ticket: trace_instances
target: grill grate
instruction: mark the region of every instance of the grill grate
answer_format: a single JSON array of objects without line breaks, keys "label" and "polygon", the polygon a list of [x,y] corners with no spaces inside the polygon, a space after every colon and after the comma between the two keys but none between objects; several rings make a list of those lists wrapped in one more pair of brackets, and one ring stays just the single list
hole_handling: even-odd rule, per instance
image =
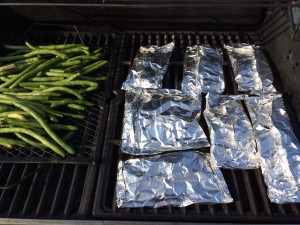
[{"label": "grill grate", "polygon": [[[237,170],[223,169],[222,171],[231,193],[235,201],[229,204],[197,204],[182,208],[178,208],[169,206],[156,209],[148,208],[117,208],[115,197],[115,188],[118,159],[128,159],[128,156],[120,155],[120,143],[122,128],[122,122],[124,107],[124,93],[120,91],[116,91],[116,97],[111,103],[106,135],[101,165],[99,174],[93,213],[96,218],[104,219],[166,221],[174,221],[229,222],[298,222],[299,216],[300,204],[287,204],[279,205],[271,203],[268,199],[266,189],[260,169],[254,170]],[[140,46],[150,44],[163,45],[175,40],[175,50],[171,57],[168,70],[163,81],[163,87],[181,89],[180,85],[182,78],[183,64],[184,51],[187,45],[202,44],[210,44],[220,46],[224,43],[233,43],[242,42],[260,44],[260,38],[256,34],[247,32],[243,33],[233,32],[207,32],[203,33],[191,32],[172,32],[168,33],[148,32],[124,32],[120,40],[121,44],[117,65],[114,90],[119,90],[128,73],[130,66]],[[224,66],[226,94],[238,94],[237,88],[233,76],[233,72],[230,66],[228,55],[224,52],[225,65]],[[276,70],[270,61],[275,77],[274,85],[278,87],[280,84]],[[207,135],[209,134],[203,116],[200,122]],[[282,90],[281,86],[277,89]]]},{"label": "grill grate", "polygon": [[[46,150],[33,149],[32,147],[24,148],[7,149],[3,147],[0,148],[0,161],[5,163],[10,162],[52,162],[75,163],[79,164],[84,163],[89,163],[94,162],[97,154],[96,152],[97,146],[103,142],[104,132],[108,110],[108,104],[107,95],[110,90],[103,82],[98,90],[86,97],[88,100],[94,103],[94,107],[89,107],[85,115],[86,119],[82,121],[68,118],[65,118],[65,122],[76,125],[78,130],[73,138],[70,142],[71,146],[76,150],[77,154],[73,156],[69,156],[63,159],[57,156],[53,151],[45,149]],[[104,52],[103,57],[111,61],[113,58],[113,50],[115,42],[115,35],[110,33],[90,32],[79,32],[75,26],[65,26],[63,27],[56,25],[33,24],[26,33],[22,32],[18,33],[11,31],[5,32],[1,32],[0,45],[7,44],[23,44],[27,41],[35,45],[58,44],[68,44],[73,43],[78,44],[83,43],[87,45],[92,49],[98,47],[102,47]],[[110,77],[110,67],[112,66],[112,62],[107,68],[103,68],[99,73]]]},{"label": "grill grate", "polygon": [[[51,164],[0,164],[0,218],[10,217],[19,218],[32,218],[55,219],[85,219],[88,215],[88,203],[92,195],[91,190],[95,174],[95,168],[91,165],[73,165]],[[15,184],[14,187],[4,190],[4,187],[9,187]]]}]

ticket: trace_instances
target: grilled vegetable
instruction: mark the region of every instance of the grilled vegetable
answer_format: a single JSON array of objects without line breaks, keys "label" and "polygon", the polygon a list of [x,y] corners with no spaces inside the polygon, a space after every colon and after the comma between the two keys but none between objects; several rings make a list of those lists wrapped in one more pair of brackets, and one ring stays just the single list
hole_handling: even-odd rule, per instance
[{"label": "grilled vegetable", "polygon": [[41,149],[48,148],[52,150],[62,157],[67,154],[75,154],[75,150],[67,143],[77,129],[75,120],[74,125],[63,123],[65,117],[69,117],[82,120],[85,118],[84,113],[87,108],[94,105],[87,98],[87,93],[98,89],[99,83],[105,81],[106,77],[96,73],[108,64],[108,61],[101,59],[102,55],[100,48],[90,52],[88,47],[80,44],[52,45],[35,46],[27,42],[25,46],[5,45],[4,47],[13,51],[3,57],[0,57],[0,97],[0,145],[7,148],[14,148],[14,146],[25,147],[30,146]]}]

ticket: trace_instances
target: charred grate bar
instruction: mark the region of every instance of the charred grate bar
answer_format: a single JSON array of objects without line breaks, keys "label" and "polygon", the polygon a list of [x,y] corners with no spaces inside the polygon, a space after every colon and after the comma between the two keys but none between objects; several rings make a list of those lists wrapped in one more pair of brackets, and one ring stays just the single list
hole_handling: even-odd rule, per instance
[{"label": "charred grate bar", "polygon": [[[254,33],[246,32],[241,33],[237,32],[170,32],[166,33],[158,32],[124,32],[120,41],[120,50],[117,64],[115,82],[114,88],[116,96],[111,103],[102,158],[96,191],[96,196],[94,204],[93,215],[99,219],[128,220],[162,221],[207,222],[242,222],[249,223],[278,222],[293,223],[298,222],[299,216],[300,204],[289,204],[279,205],[271,203],[267,196],[267,192],[260,169],[252,170],[239,170],[223,169],[222,171],[235,202],[228,204],[196,204],[183,208],[169,207],[171,206],[154,209],[150,208],[116,208],[115,190],[118,161],[130,158],[120,153],[120,144],[123,120],[124,102],[124,93],[120,90],[122,83],[126,78],[132,62],[140,46],[150,44],[163,45],[175,40],[175,48],[170,60],[170,64],[163,81],[163,87],[181,89],[182,72],[183,70],[183,59],[186,46],[198,44],[209,44],[221,47],[225,42],[226,44],[243,42],[247,43],[260,44],[260,37]],[[228,56],[224,50],[224,58],[225,94],[238,94],[237,86],[234,80],[232,69],[230,65]],[[282,90],[275,66],[270,62],[275,78],[274,84],[278,90]],[[208,136],[208,130],[202,115],[200,123]],[[202,96],[203,106],[205,102],[204,96]],[[209,149],[201,149],[206,152]]]},{"label": "charred grate bar", "polygon": [[[98,90],[88,95],[86,100],[93,102],[95,106],[89,107],[85,115],[86,118],[82,121],[68,118],[64,118],[64,122],[78,126],[78,129],[69,144],[75,148],[76,155],[63,158],[59,157],[52,151],[48,149],[19,148],[14,148],[13,150],[0,147],[0,162],[4,163],[17,162],[33,162],[37,163],[41,162],[70,163],[83,164],[95,162],[98,154],[96,149],[102,149],[99,146],[103,141],[108,113],[109,98],[111,90],[108,86],[112,85],[110,81],[114,55],[114,50],[116,35],[111,33],[91,32],[79,32],[75,26],[65,26],[38,24],[33,24],[27,31],[19,32],[7,31],[9,32],[1,32],[0,47],[4,44],[24,44],[25,40],[35,45],[60,44],[84,44],[92,48],[100,47],[103,48],[103,58],[109,60],[110,64],[108,67],[101,69],[100,74],[107,75],[109,80],[107,85],[103,82]],[[4,48],[1,54],[5,53]]]}]

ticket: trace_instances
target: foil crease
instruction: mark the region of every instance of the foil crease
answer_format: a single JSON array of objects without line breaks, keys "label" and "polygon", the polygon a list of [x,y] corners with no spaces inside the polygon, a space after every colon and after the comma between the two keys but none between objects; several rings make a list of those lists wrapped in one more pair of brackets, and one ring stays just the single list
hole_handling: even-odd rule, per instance
[{"label": "foil crease", "polygon": [[287,115],[281,95],[277,94],[268,96],[264,95],[259,97],[250,97],[246,99],[246,104],[250,114],[254,129],[254,133],[256,140],[260,157],[260,162],[265,183],[268,189],[268,196],[271,202],[278,203],[300,202],[300,145],[298,140],[294,134],[288,115]]},{"label": "foil crease", "polygon": [[176,152],[136,159],[130,159],[126,161],[120,161],[118,165],[118,171],[116,191],[117,203],[117,207],[141,207],[145,206],[152,207],[160,207],[169,205],[183,207],[196,203],[228,203],[234,201],[231,197],[223,176],[220,170],[209,161],[209,156],[198,152],[189,151],[187,152]]},{"label": "foil crease", "polygon": [[152,46],[154,45],[146,46],[141,46],[134,60],[130,71],[125,82],[123,84],[121,89],[126,90],[129,88],[135,87],[142,88],[150,88],[157,89],[162,87],[162,83],[163,77],[167,70],[168,65],[171,54],[174,48],[174,43],[172,42],[168,44],[163,46]]},{"label": "foil crease", "polygon": [[276,91],[273,85],[273,75],[270,67],[261,47],[247,44],[233,44],[231,45],[226,45],[224,46],[228,53],[235,77],[235,80],[238,86],[239,91],[258,95],[270,93],[275,93]]},{"label": "foil crease", "polygon": [[188,46],[185,53],[184,64],[184,69],[182,85],[182,91],[187,94],[193,98],[200,98],[201,92],[208,93],[219,94],[223,93],[225,88],[223,68],[223,57],[221,49],[212,47],[208,45],[203,45],[199,46],[195,45],[196,46]]},{"label": "foil crease", "polygon": [[195,148],[208,147],[209,143],[204,133],[197,120],[200,116],[201,108],[201,102],[181,93],[181,91],[172,89],[134,89],[134,91],[127,91],[125,97],[125,104],[122,141],[122,151],[134,155],[145,155],[156,154],[169,151],[180,150],[185,150]]},{"label": "foil crease", "polygon": [[259,166],[259,160],[256,151],[256,147],[255,140],[251,124],[244,110],[241,102],[245,96],[241,95],[232,96],[222,95],[213,95],[209,94],[206,96],[207,100],[207,104],[204,115],[207,122],[210,134],[211,148],[211,156],[216,162],[217,166],[225,168],[249,169],[258,168]]}]

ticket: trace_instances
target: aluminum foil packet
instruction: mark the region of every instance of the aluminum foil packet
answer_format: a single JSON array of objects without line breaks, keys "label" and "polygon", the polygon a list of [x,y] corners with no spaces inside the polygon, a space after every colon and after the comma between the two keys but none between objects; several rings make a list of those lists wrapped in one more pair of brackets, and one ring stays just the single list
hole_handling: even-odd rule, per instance
[{"label": "aluminum foil packet", "polygon": [[160,207],[169,205],[183,207],[196,203],[229,203],[233,201],[230,194],[221,171],[210,162],[208,155],[192,151],[186,152],[176,152],[136,159],[132,159],[125,161],[120,161],[118,165],[118,172],[116,192],[117,202],[117,207],[141,207],[145,206],[152,207]]},{"label": "aluminum foil packet", "polygon": [[223,93],[225,88],[223,68],[223,57],[221,49],[212,47],[208,45],[204,45],[198,46],[196,45],[187,47],[185,54],[184,63],[184,71],[182,85],[182,91],[188,94],[194,98],[199,98],[201,92],[208,93],[219,94]]},{"label": "aluminum foil packet", "polygon": [[281,95],[277,94],[268,96],[264,95],[259,97],[250,97],[246,99],[246,104],[250,114],[254,129],[254,133],[256,140],[260,157],[260,162],[265,183],[268,189],[268,196],[271,202],[278,203],[300,202],[300,145],[298,140],[294,134],[288,115],[287,115]]},{"label": "aluminum foil packet", "polygon": [[227,51],[229,55],[230,60],[234,73],[236,82],[238,85],[238,91],[245,92],[258,95],[270,93],[275,93],[276,91],[273,85],[273,75],[270,67],[261,47],[247,44],[233,44],[231,45],[226,45],[224,46]]},{"label": "aluminum foil packet", "polygon": [[245,95],[213,95],[209,94],[206,96],[207,100],[207,105],[204,111],[204,115],[207,122],[210,134],[211,148],[211,156],[216,162],[217,166],[225,168],[250,169],[257,168],[259,167],[259,160],[256,151],[256,145],[251,123],[244,111],[241,101],[244,99]]},{"label": "aluminum foil packet", "polygon": [[147,46],[141,46],[134,60],[130,71],[125,82],[123,84],[122,89],[126,90],[131,87],[146,88],[150,88],[157,89],[162,87],[162,83],[163,77],[167,70],[168,65],[171,54],[174,48],[174,41],[168,44],[163,46],[152,46],[154,45]]},{"label": "aluminum foil packet", "polygon": [[197,120],[200,116],[201,108],[201,102],[183,94],[181,91],[172,89],[135,89],[135,91],[126,91],[125,100],[124,121],[122,139],[122,151],[134,155],[148,155],[177,150],[184,150],[196,148],[206,147],[210,146],[208,141],[204,133]]}]

